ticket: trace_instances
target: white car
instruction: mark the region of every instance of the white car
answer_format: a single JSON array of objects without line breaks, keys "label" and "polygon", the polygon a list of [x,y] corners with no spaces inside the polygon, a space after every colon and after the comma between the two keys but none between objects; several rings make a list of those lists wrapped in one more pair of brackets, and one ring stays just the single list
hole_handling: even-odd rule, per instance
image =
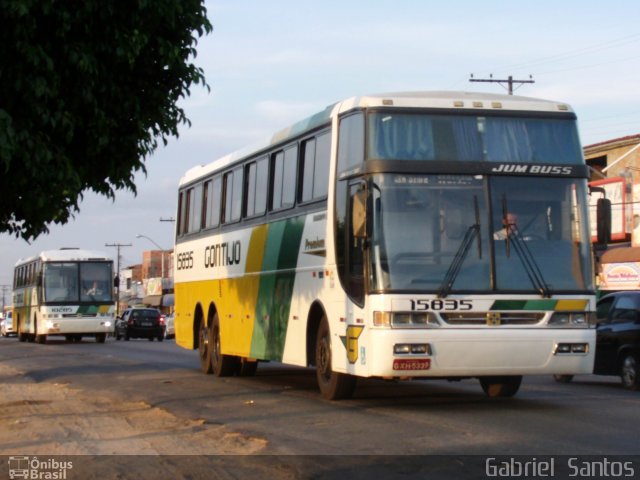
[{"label": "white car", "polygon": [[165,321],[165,335],[164,333],[165,338],[175,338],[174,312],[169,315],[166,315],[164,319]]},{"label": "white car", "polygon": [[0,335],[6,337],[11,334],[16,334],[13,328],[12,312],[10,310],[0,323]]}]

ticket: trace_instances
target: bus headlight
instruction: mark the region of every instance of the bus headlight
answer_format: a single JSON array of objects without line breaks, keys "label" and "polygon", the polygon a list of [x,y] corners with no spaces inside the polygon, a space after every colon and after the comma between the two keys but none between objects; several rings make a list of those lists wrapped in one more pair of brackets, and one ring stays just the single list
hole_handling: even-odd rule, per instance
[{"label": "bus headlight", "polygon": [[382,312],[376,311],[374,314],[374,326],[382,327],[383,326],[395,328],[434,328],[441,327],[435,315],[430,312],[398,312],[394,313],[390,312]]},{"label": "bus headlight", "polygon": [[552,315],[548,323],[549,326],[567,328],[589,328],[593,322],[592,323],[593,312],[554,312]]}]

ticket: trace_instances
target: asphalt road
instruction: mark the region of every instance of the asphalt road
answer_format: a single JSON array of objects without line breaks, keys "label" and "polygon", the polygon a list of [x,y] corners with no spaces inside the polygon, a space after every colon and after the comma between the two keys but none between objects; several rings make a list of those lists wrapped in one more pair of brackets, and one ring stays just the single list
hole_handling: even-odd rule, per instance
[{"label": "asphalt road", "polygon": [[[143,401],[166,410],[181,418],[204,419],[208,424],[224,425],[228,430],[267,440],[263,455],[308,455],[312,463],[323,465],[338,458],[347,463],[344,471],[352,471],[346,456],[412,455],[419,457],[429,455],[475,455],[472,461],[483,461],[488,456],[607,456],[640,454],[640,393],[623,390],[617,377],[584,376],[575,378],[572,384],[558,384],[550,377],[526,377],[517,397],[492,399],[485,397],[477,381],[420,381],[393,383],[379,380],[360,380],[353,399],[334,402],[323,401],[317,390],[313,370],[268,363],[261,364],[255,377],[219,378],[202,374],[198,366],[197,352],[184,350],[171,341],[134,340],[127,342],[110,339],[103,345],[86,340],[78,344],[50,338],[46,345],[19,342],[14,338],[0,338],[0,361],[20,371],[35,382],[64,383],[86,391],[100,392],[129,401]],[[361,468],[359,478],[367,478],[367,468]],[[467,478],[487,478],[477,472]]]}]

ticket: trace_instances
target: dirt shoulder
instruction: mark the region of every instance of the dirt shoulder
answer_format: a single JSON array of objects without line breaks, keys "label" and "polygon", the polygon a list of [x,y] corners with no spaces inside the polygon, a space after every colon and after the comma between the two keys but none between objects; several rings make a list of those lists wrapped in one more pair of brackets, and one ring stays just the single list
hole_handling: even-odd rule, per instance
[{"label": "dirt shoulder", "polygon": [[204,420],[180,418],[168,411],[142,402],[132,402],[77,389],[62,383],[36,383],[11,366],[0,363],[0,381],[2,385],[0,399],[0,455],[212,455],[259,454],[267,447],[266,440],[228,431],[224,426],[207,424]]}]

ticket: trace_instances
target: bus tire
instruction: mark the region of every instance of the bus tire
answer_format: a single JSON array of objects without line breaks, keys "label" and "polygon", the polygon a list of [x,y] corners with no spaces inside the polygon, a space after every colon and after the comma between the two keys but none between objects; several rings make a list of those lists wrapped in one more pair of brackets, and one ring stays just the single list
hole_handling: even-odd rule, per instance
[{"label": "bus tire", "polygon": [[522,376],[500,376],[496,377],[480,377],[479,379],[483,390],[487,396],[491,398],[504,397],[512,397],[517,393],[520,387],[522,379]]},{"label": "bus tire", "polygon": [[95,336],[96,343],[105,343],[106,339],[106,333],[97,333]]},{"label": "bus tire", "polygon": [[356,377],[346,374],[334,372],[332,366],[331,337],[328,322],[325,315],[320,322],[316,339],[315,357],[316,373],[317,382],[322,396],[328,400],[336,400],[350,398],[353,394],[356,383]]},{"label": "bus tire", "polygon": [[212,343],[211,338],[211,330],[203,321],[199,329],[198,350],[201,369],[203,373],[208,374],[214,373],[213,372],[211,357],[211,347]]},{"label": "bus tire", "polygon": [[45,344],[47,340],[47,335],[45,334],[39,334],[35,336],[35,342],[39,344]]},{"label": "bus tire", "polygon": [[219,319],[216,311],[210,328],[211,336],[211,362],[214,375],[222,377],[232,376],[238,369],[239,358],[234,356],[222,354],[221,351],[221,341]]}]

